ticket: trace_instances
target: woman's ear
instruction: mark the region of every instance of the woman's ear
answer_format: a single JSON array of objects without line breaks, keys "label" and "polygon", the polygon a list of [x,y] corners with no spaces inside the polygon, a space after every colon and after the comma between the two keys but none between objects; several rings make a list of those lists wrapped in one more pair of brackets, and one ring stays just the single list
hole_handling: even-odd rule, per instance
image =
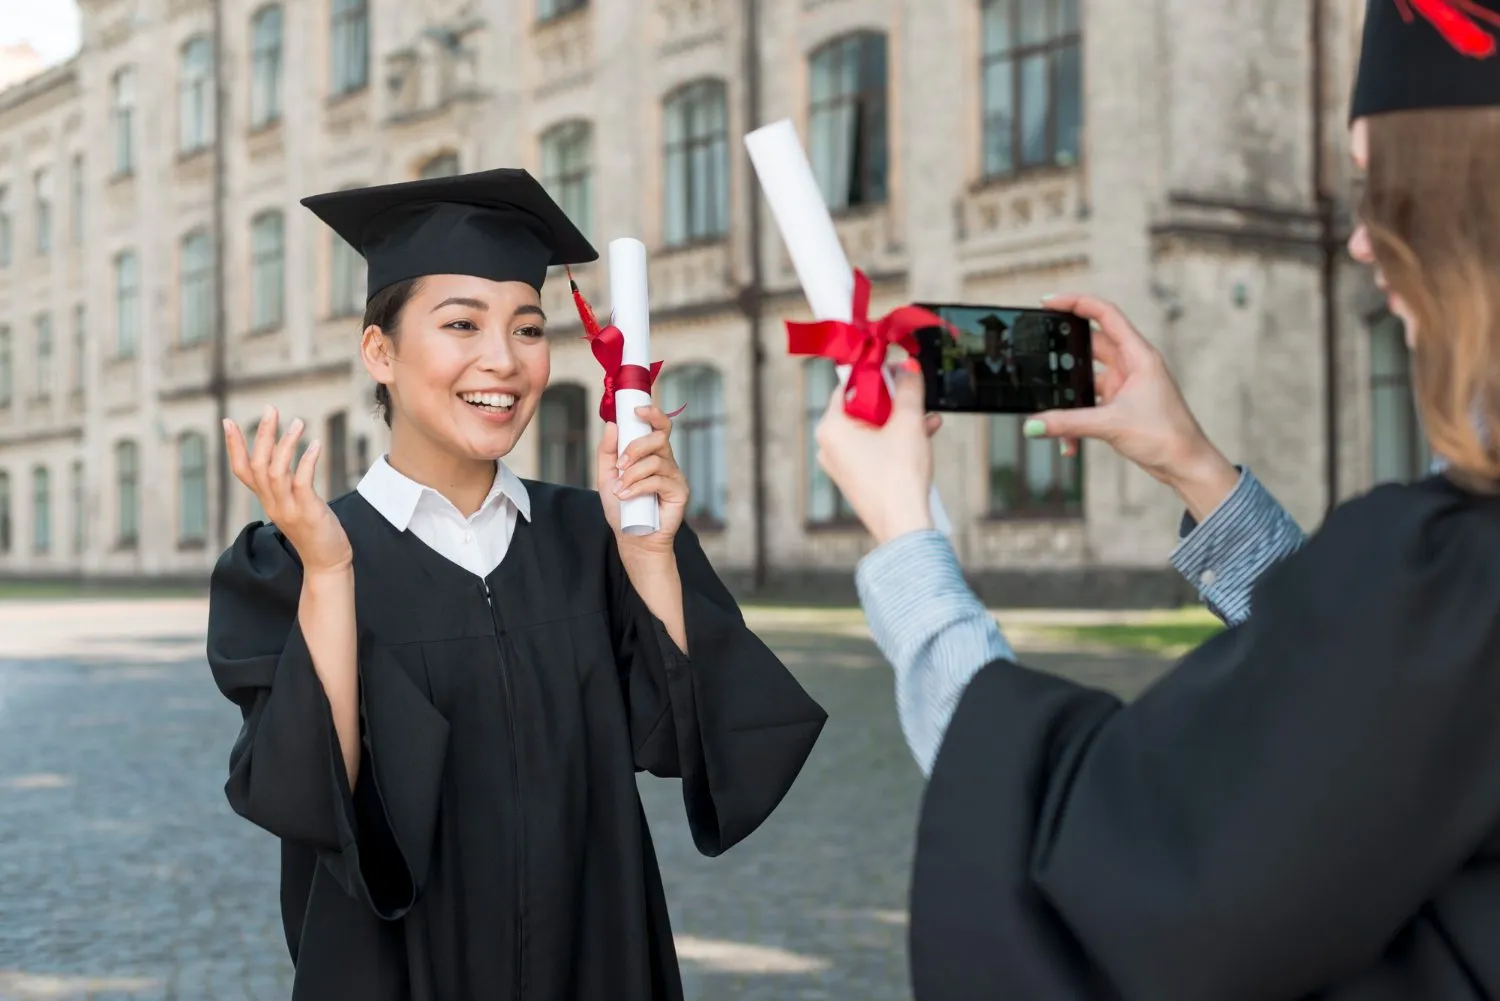
[{"label": "woman's ear", "polygon": [[372,324],[364,329],[361,340],[361,357],[368,373],[375,382],[389,386],[393,381],[393,360],[394,344],[392,339],[378,326]]}]

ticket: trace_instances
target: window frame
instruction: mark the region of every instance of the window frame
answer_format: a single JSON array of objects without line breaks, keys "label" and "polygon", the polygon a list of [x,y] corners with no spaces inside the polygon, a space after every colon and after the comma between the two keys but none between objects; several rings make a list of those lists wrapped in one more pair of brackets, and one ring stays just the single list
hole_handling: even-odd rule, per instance
[{"label": "window frame", "polygon": [[329,52],[330,94],[335,99],[361,92],[368,88],[370,80],[371,44],[371,20],[368,0],[332,0],[330,8],[329,33]]},{"label": "window frame", "polygon": [[[205,227],[196,227],[183,235],[179,242],[179,311],[177,329],[177,342],[179,347],[187,347],[211,341],[214,328],[214,284],[216,277],[211,232]],[[195,311],[202,312],[197,328],[189,329],[189,313]]]},{"label": "window frame", "polygon": [[[249,94],[248,124],[251,132],[269,128],[282,120],[283,107],[285,40],[285,17],[283,4],[267,3],[255,10],[250,17],[251,75]],[[274,34],[265,26],[274,22]]]},{"label": "window frame", "polygon": [[[286,217],[280,209],[268,208],[256,213],[250,220],[250,327],[251,333],[263,333],[282,329],[286,320]],[[268,285],[275,290],[275,313],[263,313]],[[274,229],[274,245],[260,246],[262,234],[271,233]]]},{"label": "window frame", "polygon": [[[594,485],[589,463],[588,389],[583,384],[569,381],[552,383],[544,390],[538,408],[538,477],[544,481],[588,489]],[[556,476],[557,470],[549,468],[553,448],[562,451],[564,468],[560,478]],[[553,410],[561,410],[565,425],[559,430],[548,411],[549,403]],[[576,463],[577,469],[566,468]]]},{"label": "window frame", "polygon": [[[1081,0],[980,0],[979,55],[980,176],[982,184],[1008,181],[1030,173],[1076,169],[1082,161],[1085,120],[1083,85],[1083,29]],[[1027,162],[1025,155],[1025,63],[1037,57],[1044,57],[1047,70],[1045,143],[1046,155],[1040,162]],[[1075,51],[1078,67],[1079,122],[1075,156],[1071,163],[1059,163],[1059,101],[1060,60],[1070,50]],[[991,67],[1008,62],[1010,67],[1009,167],[996,168],[990,163],[989,153],[992,122],[999,116],[990,106],[988,81]],[[1021,41],[1022,7],[1028,3],[1042,3],[1045,7],[1046,28],[1042,40]],[[987,22],[990,10],[1007,4],[1010,15],[1005,48],[990,49]],[[1071,8],[1073,24],[1069,27],[1064,7]]]},{"label": "window frame", "polygon": [[[818,447],[815,437],[817,427],[827,409],[829,399],[838,381],[837,368],[831,360],[819,356],[802,361],[799,366],[804,430],[803,463],[805,472],[801,500],[804,530],[810,532],[846,530],[860,526],[858,518],[844,494],[817,462]],[[826,483],[833,497],[833,512],[826,517],[814,515],[814,495],[820,483]],[[817,387],[813,386],[812,372],[825,367],[832,376],[831,383],[819,376]]]},{"label": "window frame", "polygon": [[34,554],[41,556],[49,555],[52,550],[51,483],[50,468],[43,464],[36,464],[32,470],[32,550]]},{"label": "window frame", "polygon": [[[682,83],[666,93],[661,100],[662,246],[674,250],[719,243],[727,239],[731,228],[732,170],[728,149],[730,115],[728,82],[720,77],[702,76]],[[711,188],[717,180],[717,200],[704,202],[710,214],[706,219],[695,219],[696,194],[699,184]],[[671,191],[674,163],[680,161],[683,166],[683,191]],[[678,209],[682,222],[682,233],[673,233],[673,206]],[[672,138],[674,117],[681,117],[680,137]],[[696,119],[707,116],[709,123],[698,129]],[[697,167],[701,162],[710,176],[700,177]],[[710,110],[716,103],[717,116]]]},{"label": "window frame", "polygon": [[[190,430],[180,433],[177,442],[177,540],[179,548],[200,548],[207,543],[209,520],[209,487],[208,478],[209,456],[207,438],[200,432]],[[196,497],[201,523],[189,524],[189,488],[198,490]],[[198,465],[189,467],[189,445],[196,445]],[[195,477],[190,484],[189,476]]]},{"label": "window frame", "polygon": [[[1079,448],[1074,456],[1066,457],[1059,453],[1058,444],[1050,439],[1027,439],[1023,432],[1025,416],[1013,414],[988,414],[983,433],[985,484],[985,520],[992,521],[1045,520],[1058,521],[1078,521],[1085,517],[1086,485],[1083,449]],[[994,445],[997,428],[1003,420],[1014,422],[1014,439],[1016,443],[1014,474],[1019,485],[1017,504],[1009,507],[998,507],[995,486],[996,471]],[[1044,447],[1049,457],[1051,473],[1046,497],[1038,501],[1028,488],[1029,463]],[[1073,467],[1077,498],[1068,498],[1061,470],[1070,463]]]},{"label": "window frame", "polygon": [[[115,444],[114,451],[116,498],[115,523],[116,547],[121,550],[133,550],[139,547],[141,506],[140,501],[140,448],[133,439],[120,439]],[[127,467],[125,459],[127,455],[130,460]]]},{"label": "window frame", "polygon": [[[592,122],[583,118],[571,118],[552,124],[538,136],[538,146],[541,171],[540,182],[579,230],[587,237],[593,229],[594,130]],[[569,153],[576,157],[570,161]],[[581,201],[581,208],[575,203]]]},{"label": "window frame", "polygon": [[[856,29],[826,40],[808,53],[806,63],[808,77],[807,120],[809,157],[816,168],[821,159],[819,120],[821,116],[835,114],[845,106],[854,105],[856,119],[852,155],[858,161],[859,184],[850,186],[847,198],[827,189],[824,177],[817,178],[824,197],[835,217],[869,211],[888,205],[892,198],[891,183],[892,173],[890,47],[888,33],[874,29]],[[837,61],[827,73],[836,80],[842,76],[841,67],[851,51],[857,62],[856,87],[851,93],[837,90],[824,97],[815,96],[820,61]],[[880,75],[878,85],[871,84],[864,78],[877,52]],[[878,148],[870,137],[875,134],[878,129]],[[855,194],[872,190],[879,189],[873,194]]]}]

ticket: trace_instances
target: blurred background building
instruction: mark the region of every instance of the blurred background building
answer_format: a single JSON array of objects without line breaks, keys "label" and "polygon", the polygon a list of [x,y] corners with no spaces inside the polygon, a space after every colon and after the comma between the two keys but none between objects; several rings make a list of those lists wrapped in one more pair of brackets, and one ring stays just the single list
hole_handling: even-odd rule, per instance
[{"label": "blurred background building", "polygon": [[[1345,113],[1364,0],[1171,0],[1146,7],[1126,0],[93,0],[82,0],[82,50],[41,73],[23,49],[0,51],[0,204],[0,577],[201,578],[256,507],[221,464],[220,418],[251,424],[270,402],[326,442],[320,485],[331,495],[351,488],[385,443],[356,351],[365,286],[361,260],[296,202],[312,192],[510,165],[531,169],[598,245],[632,234],[650,247],[654,350],[667,364],[658,399],[687,406],[675,433],[704,544],[728,578],[783,588],[841,585],[869,542],[815,462],[811,430],[834,385],[830,365],[787,357],[781,320],[807,313],[739,140],[754,125],[791,116],[803,136],[853,262],[874,278],[876,314],[908,300],[1032,305],[1046,292],[1083,289],[1116,299],[1164,351],[1212,437],[1259,473],[1309,527],[1333,498],[1422,469],[1399,326],[1342,247],[1351,217]],[[1168,491],[1092,444],[1077,461],[1021,437],[1018,417],[953,416],[941,438],[939,481],[964,562],[990,598],[1010,602],[1154,604],[1182,594],[1163,566],[1179,517]],[[521,475],[587,483],[600,380],[561,280],[546,288],[554,380],[512,464]],[[609,288],[602,264],[578,269],[581,284],[602,307]]]}]

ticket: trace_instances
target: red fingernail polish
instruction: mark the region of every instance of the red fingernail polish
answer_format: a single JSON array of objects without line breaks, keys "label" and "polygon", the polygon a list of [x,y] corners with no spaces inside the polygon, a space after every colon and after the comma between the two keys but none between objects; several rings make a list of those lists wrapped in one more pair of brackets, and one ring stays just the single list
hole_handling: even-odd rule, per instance
[{"label": "red fingernail polish", "polygon": [[915,358],[908,358],[903,363],[903,367],[908,371],[916,373],[921,371],[921,366],[919,361]]}]

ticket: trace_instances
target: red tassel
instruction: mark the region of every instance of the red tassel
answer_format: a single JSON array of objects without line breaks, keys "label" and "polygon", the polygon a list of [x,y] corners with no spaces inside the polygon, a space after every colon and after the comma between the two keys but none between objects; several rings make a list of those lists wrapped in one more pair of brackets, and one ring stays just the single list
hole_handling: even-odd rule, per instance
[{"label": "red tassel", "polygon": [[584,297],[578,285],[572,276],[570,267],[565,266],[573,299],[585,332],[586,339],[592,340],[597,337],[601,329],[593,309]]},{"label": "red tassel", "polygon": [[[1483,59],[1495,55],[1497,48],[1497,39],[1460,11],[1459,5],[1465,0],[1405,0],[1430,23],[1455,50],[1466,56]],[[1473,14],[1473,7],[1466,7],[1467,13]]]}]

